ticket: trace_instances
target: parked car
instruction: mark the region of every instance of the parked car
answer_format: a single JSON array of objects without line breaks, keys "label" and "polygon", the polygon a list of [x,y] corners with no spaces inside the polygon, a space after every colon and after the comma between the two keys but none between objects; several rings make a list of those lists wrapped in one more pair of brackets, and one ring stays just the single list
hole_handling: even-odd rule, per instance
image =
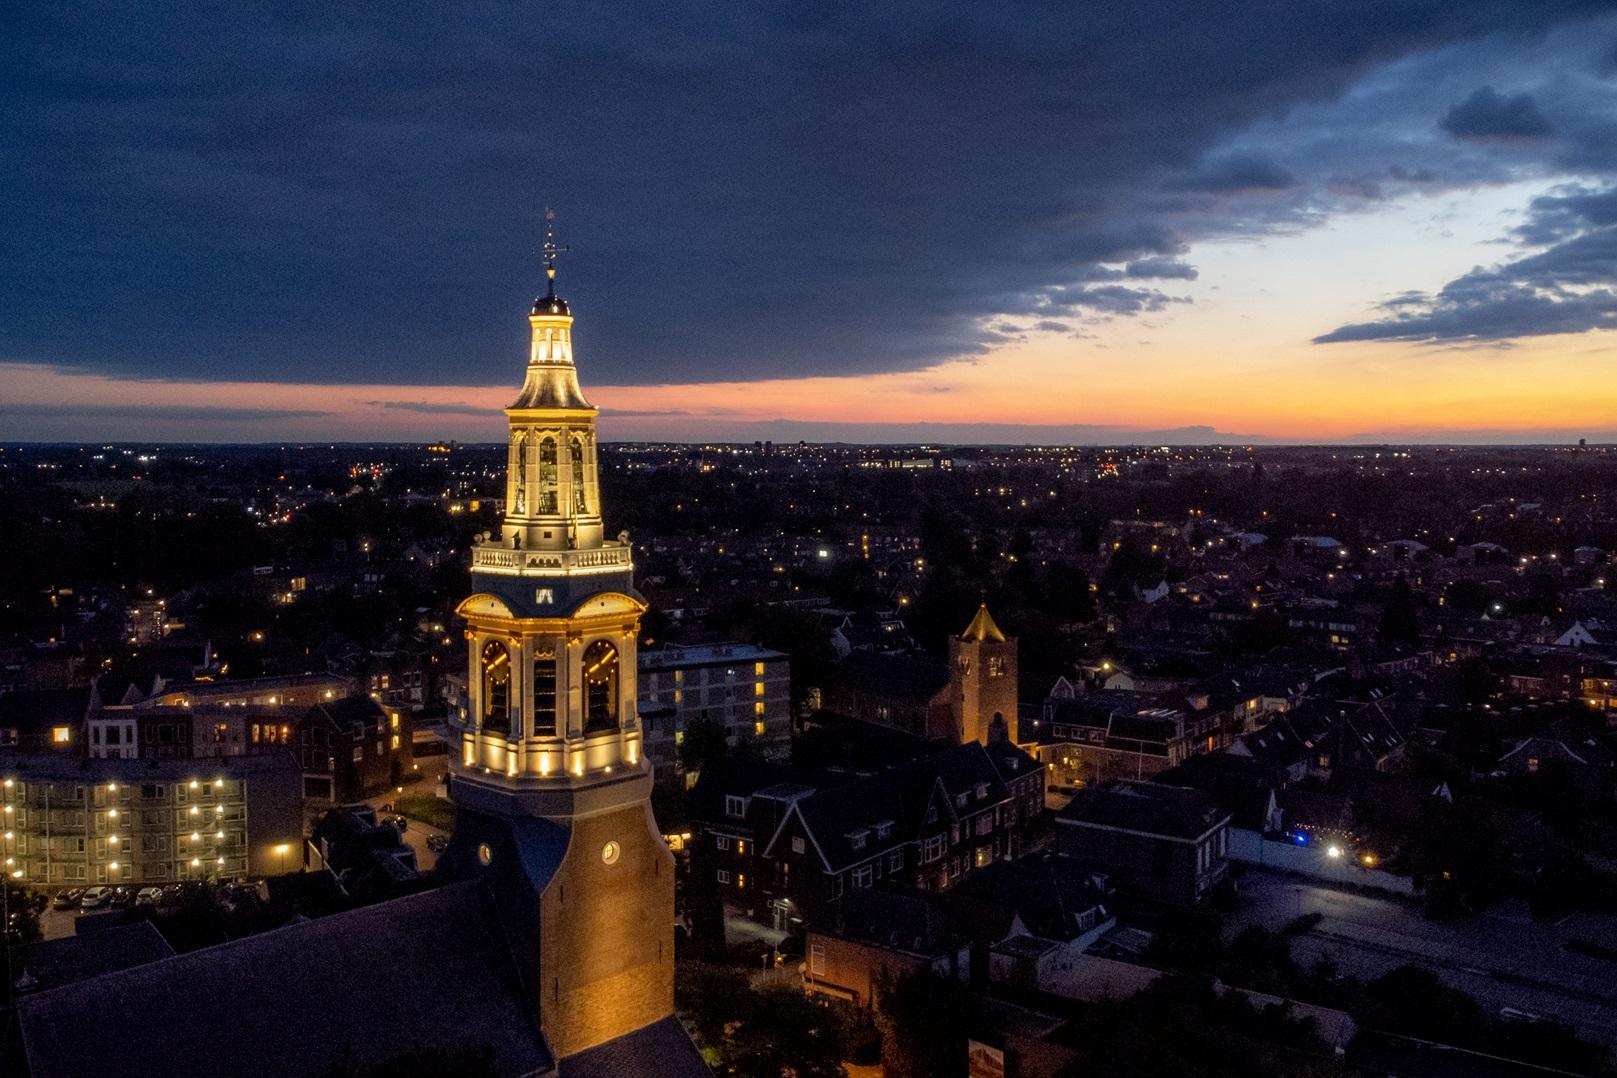
[{"label": "parked car", "polygon": [[70,888],[58,893],[52,901],[52,908],[59,910],[69,910],[77,907],[84,893],[84,889],[76,888]]},{"label": "parked car", "polygon": [[112,896],[109,904],[110,908],[123,909],[134,905],[136,898],[136,892],[134,888],[120,885],[112,889]]},{"label": "parked car", "polygon": [[387,822],[392,824],[399,832],[403,833],[408,830],[408,819],[401,815],[395,815],[387,818]]},{"label": "parked car", "polygon": [[139,890],[136,896],[136,904],[143,906],[154,906],[158,904],[162,895],[162,889],[158,887],[144,887]]},{"label": "parked car", "polygon": [[429,850],[435,853],[441,853],[446,850],[450,842],[449,836],[441,834],[433,834],[427,837],[426,844]]},{"label": "parked car", "polygon": [[84,891],[80,901],[80,907],[86,910],[97,909],[109,904],[114,894],[111,888],[104,886],[94,886]]},{"label": "parked car", "polygon": [[184,891],[183,884],[173,883],[162,887],[158,904],[162,906],[172,906],[178,902]]}]

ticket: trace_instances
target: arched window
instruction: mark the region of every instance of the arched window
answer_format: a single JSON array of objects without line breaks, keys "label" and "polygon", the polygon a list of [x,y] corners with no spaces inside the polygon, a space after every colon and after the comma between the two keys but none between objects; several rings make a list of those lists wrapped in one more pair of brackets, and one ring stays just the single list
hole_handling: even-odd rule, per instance
[{"label": "arched window", "polygon": [[582,441],[576,437],[571,440],[571,456],[574,511],[582,514],[587,511],[585,483],[584,452]]},{"label": "arched window", "polygon": [[582,660],[585,702],[585,734],[616,729],[618,723],[619,681],[619,652],[613,644],[605,640],[596,640],[585,649]]},{"label": "arched window", "polygon": [[545,514],[554,514],[558,512],[558,474],[557,445],[553,438],[547,437],[540,443],[539,454],[539,483],[537,512]]},{"label": "arched window", "polygon": [[526,511],[528,478],[528,461],[530,438],[526,432],[517,438],[516,447],[514,513],[523,515]]},{"label": "arched window", "polygon": [[490,733],[509,734],[512,675],[510,653],[504,644],[498,641],[491,641],[484,645],[481,655],[482,729]]},{"label": "arched window", "polygon": [[557,709],[556,705],[557,673],[555,654],[542,654],[535,658],[533,674],[534,678],[534,691],[532,727],[534,736],[552,736],[556,735]]}]

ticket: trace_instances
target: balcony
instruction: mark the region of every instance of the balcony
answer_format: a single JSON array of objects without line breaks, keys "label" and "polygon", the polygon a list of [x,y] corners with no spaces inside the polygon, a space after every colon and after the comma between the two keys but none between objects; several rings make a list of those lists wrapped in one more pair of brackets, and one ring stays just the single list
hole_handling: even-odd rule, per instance
[{"label": "balcony", "polygon": [[566,575],[627,569],[631,563],[631,551],[627,545],[609,543],[599,548],[578,550],[523,550],[489,544],[474,546],[472,550],[472,571],[505,574]]}]

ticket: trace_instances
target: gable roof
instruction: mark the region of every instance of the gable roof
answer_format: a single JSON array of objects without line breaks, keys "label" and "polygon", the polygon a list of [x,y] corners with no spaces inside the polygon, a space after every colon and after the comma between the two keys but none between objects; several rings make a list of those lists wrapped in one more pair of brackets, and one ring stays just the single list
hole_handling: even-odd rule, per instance
[{"label": "gable roof", "polygon": [[934,956],[946,953],[960,944],[941,910],[925,894],[910,894],[883,888],[852,891],[814,916],[809,926],[812,931],[842,939],[865,943],[919,955]]},{"label": "gable roof", "polygon": [[[275,1078],[317,1074],[343,1059],[360,1071],[417,1047],[451,1045],[491,1049],[494,1072],[511,1078],[545,1072],[553,1066],[489,895],[473,880],[278,929],[18,999],[17,1013],[32,1078],[156,1078],[192,1074],[201,1061],[220,1063],[236,1078]],[[431,986],[431,991],[399,991],[404,985]]]},{"label": "gable roof", "polygon": [[139,920],[128,924],[104,928],[91,932],[33,943],[21,948],[13,961],[13,971],[20,985],[26,980],[28,991],[45,991],[104,974],[172,957],[175,952],[149,920]]},{"label": "gable roof", "polygon": [[1200,790],[1144,781],[1121,780],[1079,791],[1057,816],[1059,823],[1105,827],[1182,839],[1194,839],[1206,833],[1227,816],[1207,794]]},{"label": "gable roof", "polygon": [[677,1018],[669,1016],[642,1028],[561,1060],[558,1078],[631,1078],[654,1075],[658,1078],[712,1078],[712,1073]]}]

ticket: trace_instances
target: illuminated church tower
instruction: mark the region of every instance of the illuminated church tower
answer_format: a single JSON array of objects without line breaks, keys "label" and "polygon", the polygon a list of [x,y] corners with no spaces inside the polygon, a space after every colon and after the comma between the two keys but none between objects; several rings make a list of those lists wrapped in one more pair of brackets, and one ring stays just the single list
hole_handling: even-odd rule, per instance
[{"label": "illuminated church tower", "polygon": [[961,742],[1015,739],[1019,689],[1017,640],[1004,636],[983,603],[963,633],[949,640],[951,687],[952,735]]},{"label": "illuminated church tower", "polygon": [[636,709],[636,640],[644,603],[633,587],[628,537],[603,538],[594,408],[582,394],[574,367],[569,306],[555,292],[555,245],[547,230],[545,257],[549,289],[530,311],[531,345],[522,391],[510,408],[505,513],[500,531],[481,536],[472,551],[472,594],[457,609],[467,624],[468,688],[451,760],[451,793],[459,818],[445,866],[490,879],[541,1029],[558,1059],[612,1040],[672,1014],[674,862],[655,825],[649,801],[652,780]]}]

